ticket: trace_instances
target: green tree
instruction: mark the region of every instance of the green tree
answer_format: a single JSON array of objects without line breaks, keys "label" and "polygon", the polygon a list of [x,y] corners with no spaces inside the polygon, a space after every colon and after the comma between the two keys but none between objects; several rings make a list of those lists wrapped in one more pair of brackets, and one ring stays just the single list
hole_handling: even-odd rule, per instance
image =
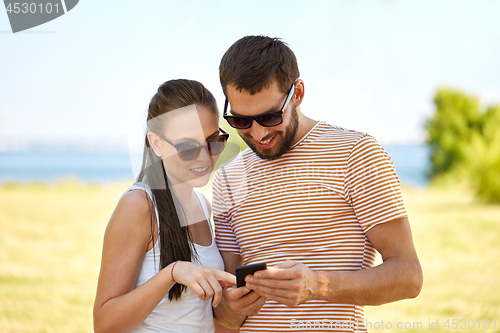
[{"label": "green tree", "polygon": [[476,190],[478,196],[488,201],[496,202],[500,202],[500,106],[490,107],[484,115],[480,133],[476,133],[471,140],[470,148],[467,153],[471,162],[471,178],[475,186]]},{"label": "green tree", "polygon": [[428,141],[431,151],[431,165],[430,176],[433,178],[441,175],[453,173],[459,173],[463,174],[463,169],[467,167],[467,149],[474,132],[478,130],[481,124],[481,114],[479,110],[479,102],[476,98],[468,96],[460,91],[445,89],[439,89],[435,96],[434,101],[436,109],[434,117],[427,122],[426,127],[428,134]]},{"label": "green tree", "polygon": [[432,179],[443,178],[469,181],[474,187],[478,197],[493,202],[500,202],[500,106],[489,107],[485,113],[481,112],[478,99],[456,90],[446,89],[438,89],[434,99],[436,110],[434,116],[427,122],[426,127],[428,135],[428,140],[431,150],[431,168],[430,175]]}]

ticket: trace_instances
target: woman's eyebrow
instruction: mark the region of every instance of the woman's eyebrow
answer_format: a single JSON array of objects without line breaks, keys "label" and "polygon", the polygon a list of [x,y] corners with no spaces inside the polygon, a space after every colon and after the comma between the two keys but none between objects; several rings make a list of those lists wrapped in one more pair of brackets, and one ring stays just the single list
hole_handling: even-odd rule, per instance
[{"label": "woman's eyebrow", "polygon": [[212,133],[212,134],[205,138],[207,139],[212,137],[215,136],[220,133],[219,129],[217,129],[217,130]]},{"label": "woman's eyebrow", "polygon": [[[175,141],[180,142],[191,142],[196,141],[197,143],[197,140],[187,137],[183,137],[185,138],[180,138],[175,140]],[[210,138],[217,135],[220,132],[217,128],[217,130],[213,132],[213,133],[206,137],[206,139]]]}]

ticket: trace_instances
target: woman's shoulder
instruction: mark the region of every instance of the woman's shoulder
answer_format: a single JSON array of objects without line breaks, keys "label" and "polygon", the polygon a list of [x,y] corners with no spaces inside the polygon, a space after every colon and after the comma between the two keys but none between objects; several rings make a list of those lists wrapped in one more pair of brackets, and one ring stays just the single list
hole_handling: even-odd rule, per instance
[{"label": "woman's shoulder", "polygon": [[133,186],[123,193],[119,200],[118,205],[122,204],[123,205],[130,208],[138,213],[150,212],[151,204],[151,198],[147,190],[143,188]]},{"label": "woman's shoulder", "polygon": [[148,231],[150,228],[151,215],[153,212],[151,198],[145,189],[133,186],[125,191],[120,198],[110,220],[110,224],[115,224],[132,229],[142,228],[147,227]]}]

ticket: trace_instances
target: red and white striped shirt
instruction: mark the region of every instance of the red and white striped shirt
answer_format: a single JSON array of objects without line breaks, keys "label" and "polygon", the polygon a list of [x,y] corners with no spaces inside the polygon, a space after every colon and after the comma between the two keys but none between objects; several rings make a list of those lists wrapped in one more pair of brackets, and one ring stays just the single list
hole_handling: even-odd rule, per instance
[{"label": "red and white striped shirt", "polygon": [[[276,265],[288,259],[303,263],[313,270],[334,271],[353,271],[374,266],[376,251],[365,235],[367,231],[379,224],[407,216],[400,189],[400,184],[390,157],[374,138],[366,134],[318,122],[282,156],[275,160],[262,160],[247,148],[234,160],[217,171],[213,186],[213,208],[217,243],[219,250],[241,255],[245,265],[264,262],[270,265]],[[363,307],[350,304],[338,304],[317,300],[305,302],[296,307],[291,307],[269,300],[257,315],[248,317],[240,332],[310,332],[318,330],[325,332],[365,332]]]}]

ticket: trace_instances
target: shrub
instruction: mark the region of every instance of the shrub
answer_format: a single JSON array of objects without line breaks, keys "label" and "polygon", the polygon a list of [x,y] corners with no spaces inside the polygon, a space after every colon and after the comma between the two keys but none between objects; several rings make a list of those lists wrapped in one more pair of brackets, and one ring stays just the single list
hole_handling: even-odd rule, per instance
[{"label": "shrub", "polygon": [[467,180],[471,182],[479,197],[488,201],[500,202],[500,106],[488,108],[486,112],[481,112],[478,99],[456,90],[446,89],[439,89],[435,95],[434,102],[436,109],[434,116],[426,123],[426,127],[428,135],[428,141],[431,151],[431,170],[429,176],[434,179],[446,177],[458,180]]}]

